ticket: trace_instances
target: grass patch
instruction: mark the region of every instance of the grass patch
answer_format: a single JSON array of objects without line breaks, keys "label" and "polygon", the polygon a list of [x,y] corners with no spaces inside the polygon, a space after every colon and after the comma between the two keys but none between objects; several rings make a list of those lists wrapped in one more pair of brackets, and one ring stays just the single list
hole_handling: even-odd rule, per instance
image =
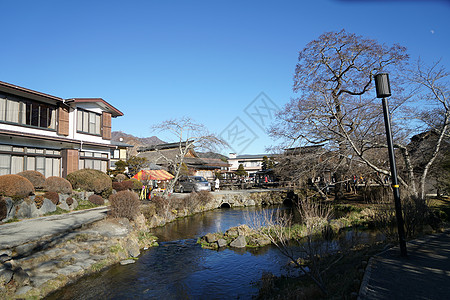
[{"label": "grass patch", "polygon": [[96,205],[91,202],[87,200],[79,200],[77,208],[75,209],[76,211],[81,210],[89,209],[94,208],[99,206],[100,205]]},{"label": "grass patch", "polygon": [[48,216],[57,215],[68,213],[69,211],[64,210],[57,206],[55,211],[46,213],[45,215],[44,213],[44,216]]}]

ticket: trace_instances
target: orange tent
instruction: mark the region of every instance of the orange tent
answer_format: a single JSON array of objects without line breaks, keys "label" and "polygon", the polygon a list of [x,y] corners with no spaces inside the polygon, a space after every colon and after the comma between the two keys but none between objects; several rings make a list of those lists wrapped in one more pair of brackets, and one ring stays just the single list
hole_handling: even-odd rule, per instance
[{"label": "orange tent", "polygon": [[169,180],[173,178],[174,178],[174,176],[168,172],[164,170],[141,170],[136,174],[132,177],[138,180],[156,180],[160,181]]}]

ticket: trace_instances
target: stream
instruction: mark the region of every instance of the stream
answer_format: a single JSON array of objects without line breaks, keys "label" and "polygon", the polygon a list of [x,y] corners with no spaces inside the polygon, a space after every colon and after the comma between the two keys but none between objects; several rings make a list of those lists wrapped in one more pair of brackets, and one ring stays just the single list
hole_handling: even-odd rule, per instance
[{"label": "stream", "polygon": [[285,257],[273,246],[268,246],[258,249],[249,248],[245,249],[227,248],[216,251],[201,248],[197,243],[197,238],[211,232],[224,232],[231,227],[247,223],[250,216],[254,216],[277,208],[246,207],[248,208],[222,209],[214,210],[177,220],[162,227],[152,229],[152,233],[158,237],[160,246],[149,249],[143,252],[135,264],[125,265],[115,265],[105,271],[82,278],[75,283],[64,288],[48,296],[47,299],[250,299],[258,294],[259,288],[258,283],[264,273],[271,273],[276,276],[284,275],[297,276],[297,270],[287,267],[289,260]]}]

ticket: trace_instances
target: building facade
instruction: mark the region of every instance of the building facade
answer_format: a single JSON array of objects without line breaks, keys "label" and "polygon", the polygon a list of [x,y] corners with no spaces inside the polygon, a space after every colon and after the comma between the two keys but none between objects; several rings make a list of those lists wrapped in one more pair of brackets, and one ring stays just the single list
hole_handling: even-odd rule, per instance
[{"label": "building facade", "polygon": [[24,88],[0,81],[0,175],[9,174],[15,174],[25,170],[37,170],[46,176],[65,176],[74,171],[85,168],[97,169],[106,172],[110,165],[110,161],[120,146],[111,143],[111,120],[124,114],[101,98],[79,98],[65,99]]}]

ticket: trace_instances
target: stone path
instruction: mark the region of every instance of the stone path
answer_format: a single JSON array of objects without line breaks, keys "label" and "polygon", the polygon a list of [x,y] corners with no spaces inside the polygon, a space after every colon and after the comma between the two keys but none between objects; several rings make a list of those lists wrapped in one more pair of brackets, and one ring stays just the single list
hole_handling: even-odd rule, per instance
[{"label": "stone path", "polygon": [[49,237],[53,235],[64,233],[69,231],[105,218],[107,211],[107,207],[99,207],[97,208],[58,215],[37,218],[24,220],[17,222],[0,225],[0,250],[13,248],[21,245],[39,240],[45,237]]},{"label": "stone path", "polygon": [[400,252],[397,246],[392,248],[374,257],[369,261],[360,290],[358,299],[364,300],[381,299],[450,299],[450,230],[447,230],[443,233],[429,236],[409,242],[407,245],[408,257],[400,257]]}]

